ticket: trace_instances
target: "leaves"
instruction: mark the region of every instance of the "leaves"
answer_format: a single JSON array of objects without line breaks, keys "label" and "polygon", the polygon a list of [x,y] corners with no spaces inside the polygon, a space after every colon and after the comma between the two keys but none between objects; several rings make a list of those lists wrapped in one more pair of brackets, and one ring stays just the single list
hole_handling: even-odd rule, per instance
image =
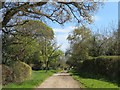
[{"label": "leaves", "polygon": [[4,2],[2,6],[1,10],[3,13],[3,18],[2,25],[3,29],[1,30],[5,33],[9,33],[8,32],[12,34],[11,32],[4,30],[4,27],[10,27],[18,25],[17,23],[21,21],[21,20],[25,20],[30,18],[36,20],[34,19],[40,20],[46,22],[50,21],[60,23],[58,24],[63,24],[67,22],[74,21],[78,22],[76,23],[83,23],[81,24],[90,23],[92,22],[92,20],[91,16],[98,10],[100,5],[102,5],[102,2],[91,2],[91,0],[87,2],[55,2],[57,1],[51,2]]},{"label": "leaves", "polygon": [[[33,66],[39,69],[43,69],[44,68],[49,69],[49,66],[51,66],[55,68],[57,68],[57,66],[54,67],[53,63],[54,64],[58,65],[60,62],[61,56],[62,58],[64,54],[63,52],[59,50],[59,45],[58,47],[56,41],[54,41],[54,34],[53,30],[42,22],[40,21],[27,20],[27,21],[27,23],[25,19],[25,21],[19,22],[21,23],[26,22],[25,24],[23,25],[18,25],[11,28],[11,29],[15,31],[11,33],[17,34],[15,36],[11,36],[6,34],[3,34],[3,47],[4,45],[3,52],[4,52],[3,55],[4,63],[9,65],[16,60],[25,62],[30,65],[30,64],[34,64]],[[9,57],[9,59],[7,58],[5,57]],[[7,62],[8,60],[9,62],[9,63]]]}]

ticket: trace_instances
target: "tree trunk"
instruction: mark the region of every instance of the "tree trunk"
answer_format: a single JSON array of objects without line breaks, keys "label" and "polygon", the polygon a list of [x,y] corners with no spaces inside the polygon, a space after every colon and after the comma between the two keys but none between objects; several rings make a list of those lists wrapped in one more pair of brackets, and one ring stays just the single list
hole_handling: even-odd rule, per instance
[{"label": "tree trunk", "polygon": [[48,60],[46,63],[46,73],[48,70]]}]

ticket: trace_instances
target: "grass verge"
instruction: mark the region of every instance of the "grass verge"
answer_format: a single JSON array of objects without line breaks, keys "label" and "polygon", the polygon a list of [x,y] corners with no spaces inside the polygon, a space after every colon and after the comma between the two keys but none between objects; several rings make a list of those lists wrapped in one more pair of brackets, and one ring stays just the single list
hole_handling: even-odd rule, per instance
[{"label": "grass verge", "polygon": [[107,81],[106,79],[100,76],[86,73],[77,73],[76,71],[73,70],[69,71],[70,75],[76,80],[80,83],[84,85],[80,88],[119,88],[120,89],[117,84]]},{"label": "grass verge", "polygon": [[46,79],[51,76],[55,73],[61,71],[59,70],[50,70],[47,72],[44,70],[40,70],[42,71],[34,71],[32,72],[32,76],[31,80],[27,80],[21,83],[15,83],[2,87],[5,88],[34,88],[38,86]]}]

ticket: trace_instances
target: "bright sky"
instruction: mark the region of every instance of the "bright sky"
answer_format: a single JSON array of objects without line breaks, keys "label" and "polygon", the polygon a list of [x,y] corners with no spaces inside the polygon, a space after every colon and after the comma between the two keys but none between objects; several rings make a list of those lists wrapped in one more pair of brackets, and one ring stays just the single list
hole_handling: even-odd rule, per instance
[{"label": "bright sky", "polygon": [[[90,25],[90,27],[92,27],[94,32],[95,30],[96,32],[96,27],[100,28],[107,27],[112,21],[116,24],[118,24],[118,2],[105,2],[104,8],[101,7],[99,10],[99,12],[94,16],[95,20],[94,24]],[[69,44],[67,40],[66,39],[69,33],[70,32],[75,28],[76,24],[74,23],[68,23],[63,26],[60,25],[55,23],[54,25],[53,23],[49,25],[51,26],[49,27],[53,28],[53,31],[54,29],[56,40],[57,38],[58,45],[62,45],[61,48],[61,50],[65,51],[68,47],[69,49]]]}]

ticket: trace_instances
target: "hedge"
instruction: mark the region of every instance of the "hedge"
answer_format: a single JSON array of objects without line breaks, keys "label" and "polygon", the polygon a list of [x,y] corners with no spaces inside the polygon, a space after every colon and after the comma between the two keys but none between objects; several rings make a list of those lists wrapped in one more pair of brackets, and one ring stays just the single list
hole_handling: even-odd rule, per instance
[{"label": "hedge", "polygon": [[113,56],[103,57],[104,56],[100,57],[99,57],[91,59],[85,60],[82,65],[81,70],[86,72],[91,73],[98,74],[106,76],[110,79],[114,80],[117,79],[115,80],[120,80],[120,76],[119,78],[120,74],[120,56],[115,56],[111,57]]},{"label": "hedge", "polygon": [[2,65],[2,85],[7,85],[13,82],[13,72],[8,66],[4,65]]},{"label": "hedge", "polygon": [[22,81],[27,80],[31,78],[31,74],[32,70],[30,66],[23,62],[16,61],[16,63],[15,61],[12,65],[12,67],[14,74],[14,81],[17,82],[24,82]]}]

